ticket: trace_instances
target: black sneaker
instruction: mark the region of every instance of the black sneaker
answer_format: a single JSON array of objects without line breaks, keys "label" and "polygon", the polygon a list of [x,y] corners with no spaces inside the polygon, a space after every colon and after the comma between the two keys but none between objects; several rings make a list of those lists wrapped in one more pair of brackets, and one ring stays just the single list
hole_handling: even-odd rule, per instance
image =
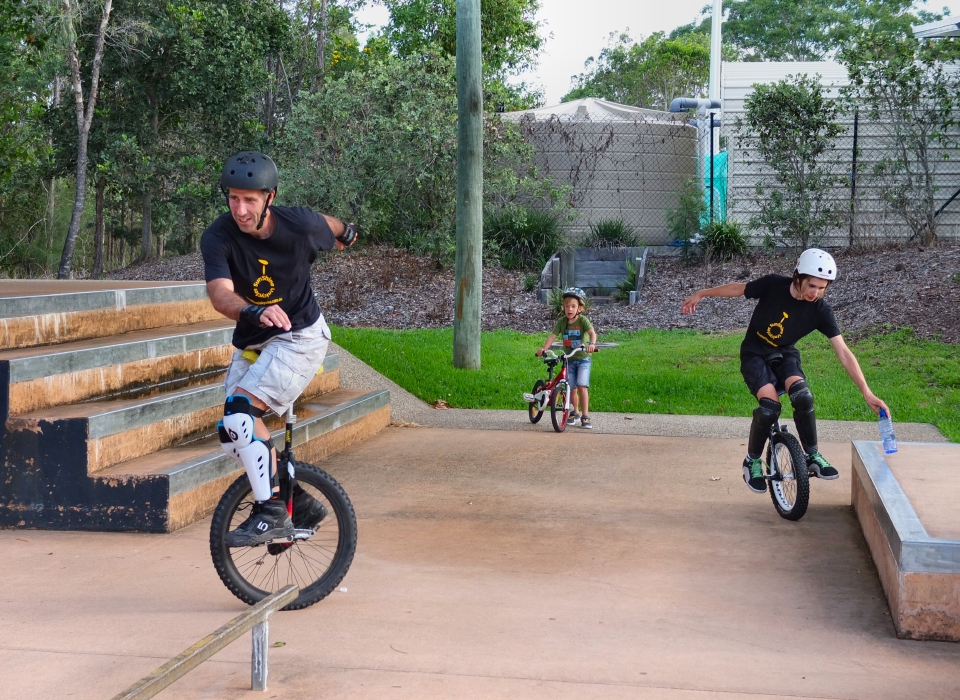
[{"label": "black sneaker", "polygon": [[294,527],[286,508],[286,504],[276,498],[255,504],[254,511],[249,518],[236,529],[228,533],[224,539],[226,546],[232,548],[258,545],[266,543],[274,539],[293,536]]},{"label": "black sneaker", "polygon": [[807,464],[808,468],[812,469],[816,476],[823,479],[830,480],[838,478],[839,474],[838,470],[831,465],[820,452],[815,452],[807,456]]},{"label": "black sneaker", "polygon": [[313,529],[327,516],[327,511],[323,504],[309,494],[298,484],[294,485],[293,502],[293,524],[296,529]]},{"label": "black sneaker", "polygon": [[764,493],[767,489],[766,481],[764,478],[764,462],[761,458],[751,459],[748,456],[743,463],[743,478],[748,487],[755,493]]}]

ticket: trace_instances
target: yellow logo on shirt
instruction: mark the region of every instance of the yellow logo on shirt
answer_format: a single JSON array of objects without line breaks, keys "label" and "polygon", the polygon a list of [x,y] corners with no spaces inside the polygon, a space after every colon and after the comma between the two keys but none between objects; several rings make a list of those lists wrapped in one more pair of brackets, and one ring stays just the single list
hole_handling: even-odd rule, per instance
[{"label": "yellow logo on shirt", "polygon": [[758,332],[757,335],[763,340],[774,347],[778,347],[774,341],[782,337],[785,331],[783,323],[789,316],[786,312],[783,312],[783,316],[780,321],[771,323],[766,330],[766,336]]},{"label": "yellow logo on shirt", "polygon": [[275,283],[273,279],[266,274],[266,268],[269,262],[262,259],[257,259],[262,265],[262,274],[253,284],[253,290],[255,295],[260,299],[268,299],[275,292]]}]

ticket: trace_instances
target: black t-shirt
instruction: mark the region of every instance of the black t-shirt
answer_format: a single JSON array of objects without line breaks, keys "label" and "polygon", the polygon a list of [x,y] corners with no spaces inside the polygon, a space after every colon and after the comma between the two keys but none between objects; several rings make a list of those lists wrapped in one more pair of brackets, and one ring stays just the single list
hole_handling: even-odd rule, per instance
[{"label": "black t-shirt", "polygon": [[822,299],[812,302],[795,299],[790,292],[791,278],[779,275],[768,275],[747,283],[744,294],[746,298],[760,300],[753,314],[741,347],[741,354],[748,353],[766,356],[777,349],[791,346],[814,330],[818,330],[828,338],[839,336],[840,332],[832,308]]},{"label": "black t-shirt", "polygon": [[[310,269],[319,251],[334,248],[335,239],[324,217],[304,207],[270,206],[274,220],[274,230],[268,238],[260,239],[241,231],[228,211],[217,218],[202,234],[200,245],[205,267],[205,281],[223,278],[232,280],[236,293],[250,303],[263,306],[278,304],[290,318],[293,330],[301,330],[314,324],[321,315],[310,284]],[[281,328],[253,326],[240,320],[234,332],[233,344],[240,349],[264,342],[271,337],[285,332]]]}]

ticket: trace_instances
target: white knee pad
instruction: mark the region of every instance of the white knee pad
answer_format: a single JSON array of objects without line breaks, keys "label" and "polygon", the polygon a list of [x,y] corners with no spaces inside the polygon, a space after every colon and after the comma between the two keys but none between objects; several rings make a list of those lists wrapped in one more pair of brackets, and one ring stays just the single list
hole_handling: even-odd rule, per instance
[{"label": "white knee pad", "polygon": [[273,496],[271,477],[271,447],[268,442],[255,438],[250,444],[237,450],[239,458],[246,470],[253,492],[254,500],[259,501],[267,501]]},{"label": "white knee pad", "polygon": [[243,465],[242,461],[239,455],[239,450],[249,445],[253,440],[255,422],[253,417],[247,414],[237,413],[238,414],[227,415],[219,422],[217,427],[222,449]]}]

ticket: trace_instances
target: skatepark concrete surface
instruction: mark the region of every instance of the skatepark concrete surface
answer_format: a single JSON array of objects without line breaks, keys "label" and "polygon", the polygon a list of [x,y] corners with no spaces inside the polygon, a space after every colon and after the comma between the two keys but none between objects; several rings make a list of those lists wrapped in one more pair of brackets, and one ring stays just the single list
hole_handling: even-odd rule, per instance
[{"label": "skatepark concrete surface", "polygon": [[[359,516],[358,554],[339,591],[311,608],[272,616],[269,691],[251,692],[249,633],[161,693],[160,698],[408,699],[437,698],[649,698],[662,700],[809,698],[926,699],[960,697],[960,644],[897,640],[877,575],[850,503],[851,444],[825,441],[821,449],[841,470],[840,480],[812,482],[811,507],[799,523],[786,522],[775,513],[768,495],[748,492],[740,476],[743,439],[622,435],[569,430],[561,436],[544,426],[536,432],[392,427],[322,463],[349,492]],[[219,581],[208,556],[208,518],[169,535],[0,530],[3,585],[0,589],[0,669],[4,699],[110,698],[246,609]]]}]

